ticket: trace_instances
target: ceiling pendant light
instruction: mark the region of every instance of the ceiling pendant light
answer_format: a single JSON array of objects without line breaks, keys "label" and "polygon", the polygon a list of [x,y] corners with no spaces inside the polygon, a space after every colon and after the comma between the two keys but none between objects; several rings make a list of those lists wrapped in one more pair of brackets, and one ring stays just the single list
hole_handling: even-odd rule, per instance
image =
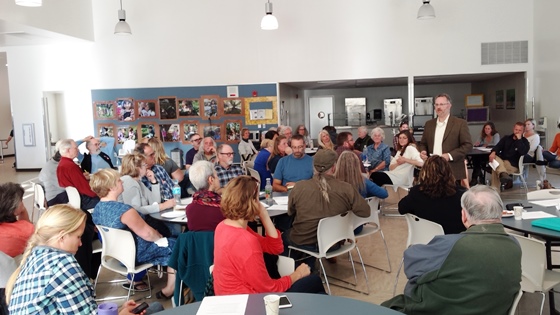
[{"label": "ceiling pendant light", "polygon": [[15,0],[16,5],[31,7],[38,7],[42,6],[42,0]]},{"label": "ceiling pendant light", "polygon": [[278,29],[278,22],[275,16],[272,15],[273,8],[273,4],[268,0],[268,1],[265,5],[265,11],[266,15],[262,18],[261,23],[261,29],[264,30],[274,30]]},{"label": "ceiling pendant light", "polygon": [[420,8],[417,15],[417,19],[423,20],[426,19],[433,19],[437,16],[435,16],[435,11],[429,0],[423,0],[423,4]]},{"label": "ceiling pendant light", "polygon": [[115,27],[114,34],[119,35],[131,35],[131,29],[129,25],[126,21],[126,14],[125,10],[122,9],[122,0],[120,0],[120,10],[118,10],[118,17],[119,21],[116,25]]}]

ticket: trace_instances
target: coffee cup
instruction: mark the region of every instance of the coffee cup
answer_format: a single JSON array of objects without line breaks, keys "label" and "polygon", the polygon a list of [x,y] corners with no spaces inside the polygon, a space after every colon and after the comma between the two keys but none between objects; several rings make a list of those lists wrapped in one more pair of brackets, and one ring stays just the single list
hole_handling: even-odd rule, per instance
[{"label": "coffee cup", "polygon": [[522,220],[523,207],[521,206],[514,206],[513,208],[514,212],[514,216],[515,220]]},{"label": "coffee cup", "polygon": [[263,296],[266,313],[266,315],[278,315],[279,313],[279,303],[280,297],[281,296],[272,294],[270,295]]}]

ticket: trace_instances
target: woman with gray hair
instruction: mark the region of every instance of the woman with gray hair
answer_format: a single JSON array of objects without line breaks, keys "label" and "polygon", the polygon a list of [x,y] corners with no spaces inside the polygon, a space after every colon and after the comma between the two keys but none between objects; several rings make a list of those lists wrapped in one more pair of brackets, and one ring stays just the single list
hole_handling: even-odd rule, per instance
[{"label": "woman with gray hair", "polygon": [[212,163],[207,161],[197,161],[191,167],[189,171],[189,177],[192,183],[197,190],[193,195],[192,203],[188,205],[186,209],[187,223],[189,231],[214,231],[216,227],[224,218],[220,208],[221,196],[216,192],[220,187],[219,179]]},{"label": "woman with gray hair", "polygon": [[371,137],[373,140],[373,144],[366,147],[366,151],[362,154],[362,158],[366,158],[370,164],[370,168],[369,173],[381,171],[388,171],[391,160],[391,155],[389,146],[384,143],[385,135],[384,130],[376,126],[371,132]]}]

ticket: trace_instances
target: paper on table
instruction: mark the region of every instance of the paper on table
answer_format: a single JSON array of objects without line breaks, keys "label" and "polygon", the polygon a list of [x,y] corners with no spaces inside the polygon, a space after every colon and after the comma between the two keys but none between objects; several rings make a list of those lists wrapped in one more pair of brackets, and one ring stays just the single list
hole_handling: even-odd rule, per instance
[{"label": "paper on table", "polygon": [[560,199],[549,199],[547,200],[539,200],[529,201],[529,203],[546,207],[556,206],[556,205],[560,204]]},{"label": "paper on table", "polygon": [[214,296],[208,296],[204,298],[196,314],[199,315],[213,315],[220,314],[243,315],[247,306],[248,296],[247,294],[243,295],[236,295]]},{"label": "paper on table", "polygon": [[182,216],[184,217],[180,217],[169,220],[172,222],[177,222],[186,223],[187,221],[187,220],[186,216]]},{"label": "paper on table", "polygon": [[287,203],[286,205],[276,204],[278,205],[273,205],[266,209],[269,210],[282,210],[287,211],[288,209]]},{"label": "paper on table", "polygon": [[492,148],[482,147],[476,147],[475,149],[480,151],[489,152],[493,149]]},{"label": "paper on table", "polygon": [[259,202],[266,208],[271,207],[269,205],[261,201]]},{"label": "paper on table", "polygon": [[189,198],[185,198],[181,199],[181,203],[176,205],[175,204],[174,210],[185,210],[188,205],[192,203],[192,197],[187,197]]},{"label": "paper on table", "polygon": [[494,159],[493,161],[488,163],[493,170],[496,170],[499,165],[499,162],[498,164],[497,160]]},{"label": "paper on table", "polygon": [[175,218],[180,217],[185,215],[185,213],[183,212],[176,212],[170,211],[172,212],[166,212],[161,214],[161,217],[171,219],[171,218]]},{"label": "paper on table", "polygon": [[530,212],[523,212],[522,217],[524,219],[535,219],[544,218],[557,217],[553,215],[545,212],[543,211],[532,211]]},{"label": "paper on table", "polygon": [[282,205],[287,205],[288,203],[288,196],[275,196],[277,197],[273,197],[273,198],[277,204]]}]

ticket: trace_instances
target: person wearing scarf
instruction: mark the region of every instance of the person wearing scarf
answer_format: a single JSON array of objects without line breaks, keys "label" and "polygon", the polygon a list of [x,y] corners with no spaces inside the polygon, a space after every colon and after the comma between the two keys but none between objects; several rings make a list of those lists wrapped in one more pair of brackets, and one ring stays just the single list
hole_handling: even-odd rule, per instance
[{"label": "person wearing scarf", "polygon": [[220,208],[221,196],[215,192],[221,187],[213,164],[207,161],[196,161],[191,167],[189,171],[189,176],[192,183],[197,190],[194,194],[192,202],[186,208],[187,223],[189,231],[214,231],[216,227],[224,218]]}]

